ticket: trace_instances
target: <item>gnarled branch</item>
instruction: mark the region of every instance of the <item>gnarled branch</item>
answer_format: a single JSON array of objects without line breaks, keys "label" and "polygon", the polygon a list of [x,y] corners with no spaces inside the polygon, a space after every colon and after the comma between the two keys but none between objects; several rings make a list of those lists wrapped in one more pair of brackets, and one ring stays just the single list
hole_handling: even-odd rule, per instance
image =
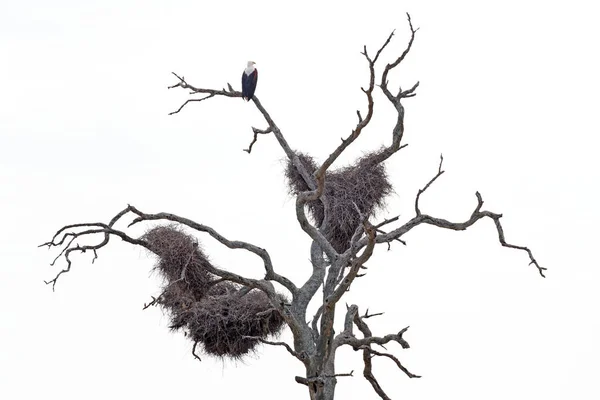
[{"label": "gnarled branch", "polygon": [[[58,247],[63,245],[68,237],[79,239],[100,233],[105,235],[104,240],[98,244],[81,246],[77,245],[73,247],[74,240],[69,240],[66,245],[61,251],[67,262],[67,267],[58,273],[53,280],[45,282],[54,286],[59,277],[70,270],[71,266],[70,254],[74,251],[85,252],[89,250],[97,250],[108,244],[111,235],[116,236],[129,243],[142,246],[151,251],[153,251],[144,240],[132,238],[124,232],[111,227],[127,213],[132,213],[137,216],[129,225],[129,227],[142,221],[161,220],[166,220],[185,225],[200,232],[205,232],[224,245],[233,249],[244,249],[262,258],[266,273],[265,280],[272,280],[282,285],[294,295],[298,289],[291,281],[275,272],[268,252],[264,249],[246,242],[229,240],[208,226],[200,224],[187,218],[177,216],[169,213],[147,214],[142,212],[133,206],[129,206],[117,214],[108,224],[98,223],[88,223],[67,225],[60,229],[49,242],[39,246]],[[227,280],[247,286],[257,288],[274,295],[272,289],[262,281],[247,278],[231,272],[212,267],[209,272]],[[70,229],[88,227],[93,228],[77,232],[67,231]]]},{"label": "gnarled branch", "polygon": [[[400,227],[386,234],[378,235],[376,239],[377,243],[386,243],[401,237],[412,229],[422,224],[432,225],[441,228],[459,231],[465,230],[479,220],[485,218],[489,218],[494,221],[497,231],[500,244],[505,247],[526,251],[530,259],[529,265],[535,265],[542,277],[545,277],[544,272],[546,268],[539,265],[532,252],[528,247],[510,244],[506,242],[503,228],[500,221],[502,214],[498,214],[490,211],[482,211],[483,200],[480,193],[476,191],[477,205],[469,219],[463,222],[452,222],[442,218],[438,218],[422,213],[414,217],[410,220]],[[367,244],[366,240],[362,239],[358,246],[363,246]]]}]

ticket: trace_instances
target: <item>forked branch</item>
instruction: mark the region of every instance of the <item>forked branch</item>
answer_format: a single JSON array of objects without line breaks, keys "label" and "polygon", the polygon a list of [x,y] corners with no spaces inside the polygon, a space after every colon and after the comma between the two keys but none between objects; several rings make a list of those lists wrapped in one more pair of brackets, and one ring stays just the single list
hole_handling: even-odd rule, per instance
[{"label": "forked branch", "polygon": [[[399,369],[411,378],[420,378],[420,376],[412,373],[405,367],[402,364],[398,358],[392,354],[380,352],[372,349],[372,345],[376,344],[383,347],[390,342],[398,342],[404,350],[410,347],[406,340],[403,338],[403,334],[407,331],[408,327],[404,328],[395,334],[391,334],[381,337],[373,336],[372,332],[364,319],[381,314],[368,314],[368,309],[363,316],[359,316],[357,305],[352,305],[347,307],[344,325],[344,331],[337,335],[334,341],[335,348],[345,345],[351,345],[355,351],[362,350],[364,367],[363,371],[363,375],[372,386],[376,393],[383,399],[389,399],[374,375],[372,368],[372,358],[376,356],[381,356],[389,358],[395,362]],[[362,339],[356,338],[352,326],[356,326],[363,335]]]}]

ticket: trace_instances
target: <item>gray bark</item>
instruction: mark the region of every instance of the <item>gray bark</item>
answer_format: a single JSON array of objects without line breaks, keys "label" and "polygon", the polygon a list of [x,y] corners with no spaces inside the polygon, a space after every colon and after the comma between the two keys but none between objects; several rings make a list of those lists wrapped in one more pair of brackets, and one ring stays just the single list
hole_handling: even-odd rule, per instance
[{"label": "gray bark", "polygon": [[[527,251],[531,262],[543,277],[544,268],[540,267],[528,247],[507,244],[500,220],[501,214],[482,210],[483,202],[481,195],[476,192],[477,204],[470,218],[462,222],[452,222],[422,213],[419,206],[419,198],[443,173],[441,159],[437,174],[418,192],[415,201],[415,216],[387,233],[381,228],[398,221],[398,216],[373,225],[355,204],[360,219],[346,251],[338,252],[327,238],[330,204],[324,193],[328,169],[347,148],[354,142],[369,123],[374,113],[373,93],[376,79],[375,66],[381,54],[393,38],[393,32],[377,52],[374,58],[370,57],[365,46],[362,53],[368,62],[369,72],[369,86],[363,90],[367,98],[367,111],[364,118],[358,110],[358,122],[355,128],[313,173],[309,173],[285,138],[281,130],[256,96],[252,100],[265,119],[267,129],[253,128],[254,138],[246,151],[250,154],[259,134],[273,134],[287,157],[304,180],[308,188],[296,197],[296,217],[301,228],[312,240],[311,251],[312,274],[300,287],[282,275],[277,273],[267,250],[246,242],[229,240],[212,228],[183,217],[167,213],[148,214],[131,205],[121,211],[108,223],[88,223],[68,225],[60,229],[45,246],[62,248],[55,262],[62,256],[68,265],[47,283],[54,287],[59,277],[71,269],[70,255],[74,252],[95,252],[109,243],[111,237],[118,237],[131,244],[149,248],[144,240],[133,238],[124,231],[113,228],[127,214],[135,217],[129,226],[147,221],[171,221],[208,235],[228,248],[245,250],[261,258],[266,273],[263,279],[250,279],[236,273],[212,267],[207,271],[225,281],[230,281],[247,288],[263,291],[268,297],[273,306],[283,317],[293,336],[293,345],[256,338],[264,344],[282,346],[305,366],[305,376],[296,378],[296,382],[307,386],[310,400],[333,400],[339,376],[353,376],[351,372],[337,373],[335,366],[335,351],[342,346],[351,346],[354,350],[362,351],[364,366],[363,375],[381,399],[388,398],[372,372],[372,357],[386,357],[392,359],[401,371],[411,378],[419,378],[404,367],[396,356],[371,349],[373,344],[383,345],[392,341],[399,343],[404,350],[410,346],[402,336],[408,328],[383,336],[374,336],[368,326],[366,320],[379,314],[359,314],[359,307],[353,304],[346,309],[343,329],[336,335],[334,323],[339,301],[350,288],[371,256],[376,245],[402,241],[403,236],[414,228],[424,224],[452,230],[465,230],[483,217],[494,220],[501,246]],[[416,33],[409,18],[411,38],[404,52],[393,63],[385,65],[379,87],[396,111],[397,117],[391,133],[392,143],[374,156],[373,162],[382,163],[405,146],[401,144],[404,133],[404,108],[401,101],[416,95],[417,83],[407,90],[400,89],[394,95],[388,87],[388,74],[403,61],[410,50]],[[194,94],[207,94],[204,98],[187,100],[174,114],[180,112],[187,104],[215,97],[239,98],[242,94],[228,85],[228,89],[219,90],[198,88],[189,84],[181,77],[175,74],[180,82],[170,87],[190,90]],[[307,215],[307,203],[322,201],[325,214],[322,226],[313,226]],[[308,304],[322,287],[323,293],[322,303],[311,321],[307,320]],[[79,245],[74,242],[99,233],[104,234],[104,240],[94,245]],[[286,290],[292,298],[289,304],[283,304],[274,284]],[[358,329],[362,337],[356,338],[353,327]]]}]

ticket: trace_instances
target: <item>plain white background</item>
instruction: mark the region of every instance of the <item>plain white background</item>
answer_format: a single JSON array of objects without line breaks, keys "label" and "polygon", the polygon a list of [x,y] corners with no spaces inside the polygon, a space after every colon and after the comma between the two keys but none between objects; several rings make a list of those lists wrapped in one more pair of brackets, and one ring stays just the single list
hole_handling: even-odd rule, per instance
[{"label": "plain white background", "polygon": [[[394,28],[397,34],[382,56],[379,70],[404,50],[409,33],[405,12],[410,12],[418,32],[413,51],[391,77],[391,86],[407,88],[420,81],[417,97],[406,100],[406,148],[386,164],[396,191],[378,218],[400,214],[402,222],[412,217],[415,192],[436,173],[440,153],[444,153],[446,174],[423,197],[422,211],[455,221],[467,219],[475,205],[475,190],[482,192],[486,208],[502,214],[507,241],[531,247],[549,277],[542,279],[523,252],[500,247],[492,221],[481,221],[464,233],[419,226],[405,237],[409,246],[378,247],[367,276],[354,284],[347,301],[383,314],[371,323],[375,334],[394,332],[408,324],[409,351],[389,346],[420,380],[406,378],[388,359],[375,360],[374,371],[391,398],[532,399],[599,399],[598,290],[598,148],[599,34],[595,6],[589,1],[450,1],[296,2],[6,1],[0,2],[0,246],[0,396],[5,399],[206,398],[306,399],[306,389],[293,381],[303,368],[281,348],[263,348],[243,362],[197,361],[190,355],[191,343],[181,335],[168,332],[168,318],[158,309],[142,310],[142,305],[159,292],[160,280],[151,273],[153,262],[143,251],[114,240],[91,265],[91,255],[76,256],[73,270],[60,279],[54,293],[42,280],[51,278],[65,265],[47,266],[57,253],[36,248],[65,223],[108,220],[130,202],[146,212],[172,212],[211,226],[229,238],[249,241],[269,249],[277,270],[299,283],[309,275],[309,240],[298,227],[282,173],[284,155],[272,136],[260,137],[251,156],[241,151],[251,142],[251,126],[266,127],[255,107],[238,99],[215,99],[186,107],[180,115],[167,116],[188,97],[183,90],[167,90],[173,70],[198,87],[237,86],[247,59],[256,61],[260,76],[256,93],[293,146],[322,160],[356,124],[356,112],[367,104],[359,86],[367,84],[367,65],[360,53],[364,44],[374,53]],[[381,94],[376,94],[376,119],[335,166],[344,166],[364,152],[390,142],[394,111]],[[338,398],[377,398],[361,374],[361,354],[345,348],[338,356],[338,372],[355,371],[355,378],[339,378]],[[260,278],[261,262],[247,253],[227,251],[206,236],[200,239],[215,265]]]}]

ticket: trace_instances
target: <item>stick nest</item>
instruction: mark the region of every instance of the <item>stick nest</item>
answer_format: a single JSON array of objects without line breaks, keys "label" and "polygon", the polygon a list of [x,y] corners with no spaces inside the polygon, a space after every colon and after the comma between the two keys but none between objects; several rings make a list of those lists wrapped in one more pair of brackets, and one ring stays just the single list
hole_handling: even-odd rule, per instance
[{"label": "stick nest", "polygon": [[[284,326],[284,320],[263,291],[255,289],[248,290],[230,282],[222,281],[207,271],[213,267],[206,256],[201,250],[196,239],[173,226],[161,226],[152,229],[142,236],[159,259],[156,268],[164,279],[165,284],[161,295],[157,298],[157,303],[170,314],[172,330],[184,330],[194,342],[202,344],[206,353],[217,357],[238,359],[252,351],[260,342],[256,339],[244,338],[250,336],[263,338],[280,333]],[[282,295],[279,301],[286,301]]]},{"label": "stick nest", "polygon": [[[321,200],[312,201],[307,204],[310,213],[318,226],[325,226],[324,234],[337,252],[341,253],[348,249],[352,237],[357,227],[362,221],[354,206],[355,203],[366,218],[374,215],[376,211],[385,206],[385,197],[394,191],[389,181],[384,166],[376,161],[379,152],[373,152],[365,155],[357,160],[354,164],[334,171],[327,171],[325,177],[325,185]],[[288,183],[290,193],[296,195],[310,189],[291,161],[288,161],[285,173]],[[298,157],[308,172],[312,174],[317,168],[317,164],[311,156],[298,152]],[[325,211],[323,202],[329,204],[327,220],[325,222]]]}]

